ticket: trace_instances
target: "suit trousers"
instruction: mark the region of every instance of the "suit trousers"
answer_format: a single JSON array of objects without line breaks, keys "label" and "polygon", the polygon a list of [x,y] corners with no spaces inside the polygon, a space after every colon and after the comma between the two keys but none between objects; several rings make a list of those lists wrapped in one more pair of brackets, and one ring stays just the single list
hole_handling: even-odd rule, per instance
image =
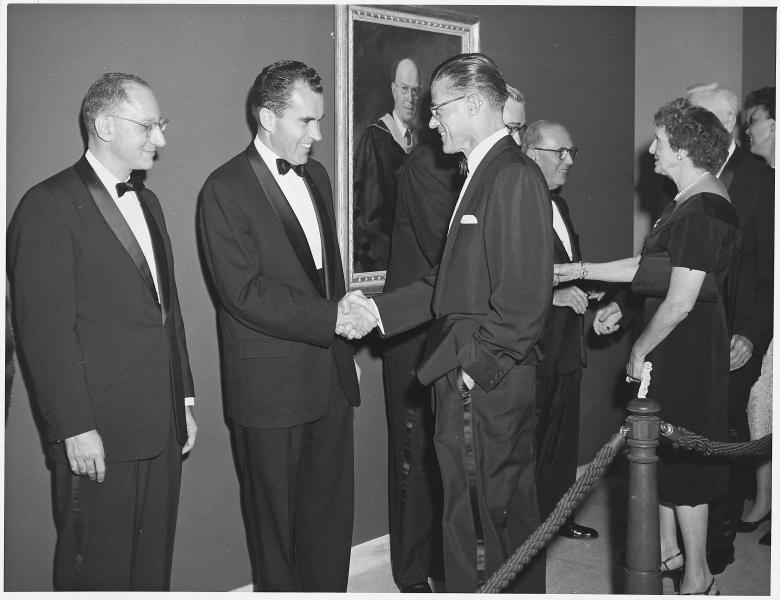
[{"label": "suit trousers", "polygon": [[97,483],[84,476],[73,475],[67,462],[54,463],[55,517],[58,533],[55,555],[54,586],[56,590],[125,591],[169,591],[181,476],[182,454],[171,425],[168,445],[161,454],[150,459],[108,463],[104,482]]},{"label": "suit trousers", "polygon": [[347,401],[334,366],[328,408],[324,416],[313,422],[289,427],[269,429],[249,428],[234,423],[235,446],[256,591],[305,592],[346,592],[353,528],[354,496],[352,407]]},{"label": "suit trousers", "polygon": [[[463,383],[458,371],[453,371],[435,382],[436,433],[435,442],[444,488],[443,529],[445,579],[447,592],[472,593],[498,569],[530,535],[540,523],[534,471],[535,389],[535,366],[518,366],[509,371],[497,387],[487,392],[477,385],[464,397],[458,384]],[[545,593],[545,557],[542,551],[533,559],[504,591],[508,593]]]},{"label": "suit trousers", "polygon": [[398,588],[427,581],[428,577],[443,581],[441,525],[442,497],[441,479],[433,442],[435,425],[432,407],[432,388],[419,384],[414,366],[383,357],[383,375],[388,433],[388,496],[390,547],[393,578]]},{"label": "suit trousers", "polygon": [[579,445],[580,387],[582,370],[578,369],[571,373],[549,377],[538,377],[536,381],[537,389],[536,415],[537,419],[536,442],[536,478],[541,520],[547,518],[563,495],[576,480]]},{"label": "suit trousers", "polygon": [[[755,482],[754,463],[748,458],[728,460],[730,483],[726,495],[710,503],[708,523],[707,550],[711,553],[729,553],[733,548],[733,543],[737,532],[736,528],[741,518],[746,497],[754,490]],[[746,411],[751,388],[759,376],[763,356],[754,354],[742,368],[729,373],[728,406],[729,443],[745,442],[750,440]]]}]

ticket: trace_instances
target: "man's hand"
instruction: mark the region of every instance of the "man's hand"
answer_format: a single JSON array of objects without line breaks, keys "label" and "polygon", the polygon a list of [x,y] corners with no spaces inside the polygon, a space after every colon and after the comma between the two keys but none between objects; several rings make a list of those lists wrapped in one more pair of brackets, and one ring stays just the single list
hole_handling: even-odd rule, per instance
[{"label": "man's hand", "polygon": [[65,447],[71,470],[74,474],[79,476],[88,475],[89,479],[100,483],[104,481],[106,469],[104,451],[102,440],[97,430],[93,429],[64,440]]},{"label": "man's hand", "polygon": [[598,310],[593,323],[593,329],[597,335],[602,335],[614,333],[620,328],[619,323],[622,317],[622,313],[617,303],[613,301]]},{"label": "man's hand", "polygon": [[197,426],[193,411],[192,406],[185,406],[185,410],[186,426],[188,438],[182,449],[182,455],[186,454],[193,448],[197,433]]},{"label": "man's hand", "polygon": [[731,339],[730,350],[730,371],[736,370],[744,366],[750,359],[752,355],[754,347],[752,342],[744,336],[738,334],[734,334]]},{"label": "man's hand", "polygon": [[378,324],[378,315],[375,314],[369,301],[361,291],[348,292],[340,301],[335,332],[335,333],[349,339],[358,339],[363,337],[373,329]]},{"label": "man's hand", "polygon": [[585,314],[588,304],[588,295],[578,287],[573,286],[563,288],[554,290],[552,302],[553,306],[562,307],[568,307],[578,314]]}]

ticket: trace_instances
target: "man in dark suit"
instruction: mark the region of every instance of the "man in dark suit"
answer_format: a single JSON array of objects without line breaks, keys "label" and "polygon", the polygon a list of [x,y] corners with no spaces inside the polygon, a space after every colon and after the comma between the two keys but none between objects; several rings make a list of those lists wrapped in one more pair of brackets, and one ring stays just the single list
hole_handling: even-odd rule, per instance
[{"label": "man in dark suit", "polygon": [[[579,447],[579,424],[580,388],[582,368],[585,364],[584,329],[583,316],[589,303],[589,293],[568,282],[555,288],[540,343],[545,356],[537,367],[536,391],[537,395],[536,413],[537,417],[536,446],[537,454],[536,477],[542,520],[547,518],[563,495],[575,481]],[[522,149],[540,168],[548,185],[553,215],[554,241],[554,260],[556,264],[581,261],[579,238],[574,229],[567,205],[560,192],[577,152],[569,132],[562,124],[549,121],[536,121],[529,126],[522,140]],[[590,539],[598,537],[597,530],[576,523],[571,519],[561,527],[558,534],[573,539]]]},{"label": "man in dark suit", "polygon": [[[553,237],[551,208],[545,182],[539,170],[507,134],[502,113],[508,90],[498,67],[487,57],[479,53],[456,55],[437,66],[432,77],[431,128],[437,127],[446,153],[464,152],[470,171],[453,212],[440,265],[423,279],[375,299],[385,335],[400,333],[434,317],[418,377],[422,384],[435,383],[435,447],[442,475],[444,494],[443,526],[445,579],[448,592],[474,592],[540,524],[534,477],[535,381],[538,341],[551,298]],[[543,593],[545,588],[544,555],[538,554],[506,591]]]},{"label": "man in dark suit", "polygon": [[[388,495],[391,562],[394,581],[402,592],[431,592],[427,577],[440,581],[444,579],[441,552],[441,479],[433,445],[434,419],[431,403],[431,387],[421,385],[416,376],[416,369],[422,358],[428,326],[423,325],[385,341],[383,347],[383,376],[388,432]],[[464,178],[459,172],[459,156],[443,154],[438,139],[418,145],[410,155],[399,175],[391,249],[384,291],[389,292],[413,282],[425,275],[440,261],[450,217]]]},{"label": "man in dark suit", "polygon": [[83,102],[82,115],[89,142],[86,154],[73,166],[33,187],[22,199],[8,230],[8,261],[18,343],[29,374],[30,390],[45,423],[49,457],[53,463],[55,518],[58,534],[53,582],[58,590],[169,590],[183,454],[191,450],[197,432],[192,410],[194,391],[175,279],[170,242],[158,198],[138,180],[130,179],[131,171],[151,169],[157,149],[165,145],[163,132],[167,124],[148,85],[134,74],[106,73],[91,86]]},{"label": "man in dark suit", "polygon": [[309,158],[312,144],[321,139],[320,123],[324,115],[323,87],[316,71],[300,62],[284,60],[265,67],[253,85],[248,102],[257,123],[257,136],[248,148],[214,171],[203,185],[199,218],[200,236],[205,263],[217,297],[226,414],[232,426],[256,586],[259,591],[346,592],[353,522],[353,407],[360,404],[358,382],[352,348],[334,332],[359,311],[343,314],[336,303],[345,293],[330,181],[323,165]]},{"label": "man in dark suit", "polygon": [[[733,312],[728,403],[728,419],[731,442],[749,441],[746,411],[750,390],[760,373],[762,360],[773,334],[774,174],[764,161],[732,141],[728,159],[717,175],[727,187],[730,199],[739,217],[742,246],[738,267],[738,282],[736,298],[731,301]],[[748,462],[741,461],[731,464],[732,484],[726,497],[711,504],[707,538],[709,567],[713,575],[722,572],[734,559],[734,539],[739,528],[745,499],[753,477],[753,470]],[[730,90],[715,83],[689,89],[688,101],[712,111],[732,135],[740,112],[737,96]]]}]

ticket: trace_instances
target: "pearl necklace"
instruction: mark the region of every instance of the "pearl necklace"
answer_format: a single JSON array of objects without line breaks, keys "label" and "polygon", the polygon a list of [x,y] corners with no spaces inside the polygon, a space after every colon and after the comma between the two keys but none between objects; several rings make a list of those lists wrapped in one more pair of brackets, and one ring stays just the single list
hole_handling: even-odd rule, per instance
[{"label": "pearl necklace", "polygon": [[701,174],[688,185],[684,188],[678,192],[673,201],[676,202],[687,192],[691,189],[702,179],[708,174],[708,171],[705,171]]}]

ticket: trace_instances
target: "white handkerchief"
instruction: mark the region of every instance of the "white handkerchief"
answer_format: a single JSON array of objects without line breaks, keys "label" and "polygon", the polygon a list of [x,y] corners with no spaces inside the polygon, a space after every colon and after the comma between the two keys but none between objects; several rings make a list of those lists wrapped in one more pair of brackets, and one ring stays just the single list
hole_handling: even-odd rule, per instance
[{"label": "white handkerchief", "polygon": [[476,224],[478,223],[477,219],[474,215],[468,214],[464,214],[461,218],[460,223],[463,224]]}]

